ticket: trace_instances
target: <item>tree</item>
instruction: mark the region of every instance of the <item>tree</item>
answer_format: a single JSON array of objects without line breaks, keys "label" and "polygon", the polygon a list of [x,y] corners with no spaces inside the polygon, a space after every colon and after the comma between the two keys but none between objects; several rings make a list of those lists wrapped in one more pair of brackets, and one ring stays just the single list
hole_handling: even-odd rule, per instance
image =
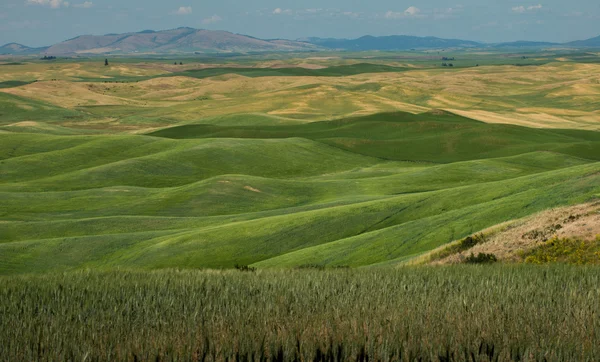
[{"label": "tree", "polygon": [[109,60],[105,59],[105,64],[103,65],[108,66],[109,65],[108,61]]}]

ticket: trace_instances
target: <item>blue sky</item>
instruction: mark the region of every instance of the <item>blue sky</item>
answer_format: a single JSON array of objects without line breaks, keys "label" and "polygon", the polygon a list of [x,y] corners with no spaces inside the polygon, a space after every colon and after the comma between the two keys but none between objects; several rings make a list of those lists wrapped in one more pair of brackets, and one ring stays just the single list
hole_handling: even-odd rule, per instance
[{"label": "blue sky", "polygon": [[280,0],[220,0],[216,1],[178,0],[165,1],[151,0],[0,0],[0,44],[16,42],[31,46],[49,45],[82,34],[119,33],[149,29],[158,30],[183,26],[235,32],[263,38],[285,38],[294,39],[308,36],[353,38],[365,35],[388,35],[399,34],[453,38],[491,42],[522,40],[563,41],[583,39],[600,35],[600,0],[447,0],[394,1],[386,0],[308,0],[304,1]]}]

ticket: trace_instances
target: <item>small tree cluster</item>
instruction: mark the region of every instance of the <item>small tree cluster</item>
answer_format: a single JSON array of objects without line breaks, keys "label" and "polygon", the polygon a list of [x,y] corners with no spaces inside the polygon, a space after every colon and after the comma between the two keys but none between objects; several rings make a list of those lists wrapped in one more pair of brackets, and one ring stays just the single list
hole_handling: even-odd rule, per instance
[{"label": "small tree cluster", "polygon": [[478,255],[474,255],[472,252],[465,260],[465,263],[470,264],[477,264],[492,263],[497,262],[497,258],[494,254],[490,253],[479,253]]}]

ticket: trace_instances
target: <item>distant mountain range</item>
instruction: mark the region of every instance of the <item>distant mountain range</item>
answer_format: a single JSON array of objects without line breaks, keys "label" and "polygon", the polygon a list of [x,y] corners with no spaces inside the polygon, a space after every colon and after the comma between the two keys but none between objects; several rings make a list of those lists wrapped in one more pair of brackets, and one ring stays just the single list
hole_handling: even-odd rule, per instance
[{"label": "distant mountain range", "polygon": [[163,53],[187,53],[200,52],[207,53],[230,52],[267,52],[317,50],[317,46],[310,43],[278,39],[272,40],[263,40],[248,36],[236,34],[224,31],[213,31],[188,28],[180,28],[172,30],[158,31],[147,30],[135,33],[97,35],[87,35],[79,36],[45,48],[32,49],[22,45],[13,43],[0,47],[0,54],[21,54],[42,53],[48,55],[101,54]]},{"label": "distant mountain range", "polygon": [[434,49],[445,48],[528,48],[558,46],[565,47],[596,47],[600,48],[600,36],[586,40],[563,43],[524,41],[520,41],[491,44],[457,39],[445,39],[434,37],[401,36],[382,36],[378,37],[370,36],[366,36],[356,39],[312,38],[304,38],[299,40],[330,49],[336,49],[353,51],[386,50]]},{"label": "distant mountain range", "polygon": [[569,43],[571,46],[578,47],[596,47],[600,48],[600,36],[597,37],[581,41],[576,41]]},{"label": "distant mountain range", "polygon": [[144,54],[153,53],[157,54],[180,53],[232,53],[298,51],[314,51],[332,49],[352,51],[429,49],[450,48],[526,48],[556,46],[567,47],[600,47],[600,36],[586,40],[562,43],[519,41],[506,43],[492,44],[456,39],[445,39],[433,37],[421,37],[400,35],[392,36],[364,36],[357,39],[309,38],[295,40],[273,39],[268,40],[222,31],[216,31],[188,28],[179,28],[170,30],[158,31],[147,30],[134,33],[79,36],[48,47],[32,48],[16,43],[10,43],[0,47],[0,55],[26,55],[35,54],[46,55],[105,54],[130,54],[139,53]]},{"label": "distant mountain range", "polygon": [[357,39],[337,39],[329,38],[325,39],[319,38],[315,38],[299,39],[319,46],[331,49],[337,49],[361,51],[376,50],[401,50],[431,48],[465,48],[480,47],[484,45],[476,42],[454,39],[444,39],[433,37],[422,37],[399,35],[397,36],[382,36],[378,37],[372,36],[364,36]]}]

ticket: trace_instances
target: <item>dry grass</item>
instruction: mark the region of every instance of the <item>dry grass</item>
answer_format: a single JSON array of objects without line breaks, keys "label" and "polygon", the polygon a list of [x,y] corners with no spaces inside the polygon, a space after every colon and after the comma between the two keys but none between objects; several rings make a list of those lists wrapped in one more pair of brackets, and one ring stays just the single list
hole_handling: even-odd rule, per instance
[{"label": "dry grass", "polygon": [[96,106],[119,105],[129,105],[141,107],[145,105],[142,102],[110,94],[109,88],[105,87],[101,84],[94,85],[82,83],[76,83],[64,81],[42,81],[15,88],[2,89],[3,92],[34,99],[40,100],[66,108],[74,108],[80,106],[87,106],[92,105]]},{"label": "dry grass", "polygon": [[[132,83],[71,82],[74,77],[86,76],[100,78],[112,75],[141,75],[162,74],[189,69],[200,69],[219,65],[193,64],[179,66],[163,64],[120,64],[105,68],[88,63],[76,64],[27,64],[11,67],[9,73],[0,74],[0,81],[8,80],[59,79],[59,81],[43,81],[1,91],[43,101],[66,108],[94,105],[99,106],[117,105],[144,108],[149,107],[160,108],[157,116],[164,114],[178,121],[195,121],[199,119],[223,114],[254,113],[277,115],[311,121],[400,110],[415,113],[441,109],[484,122],[513,124],[541,128],[566,128],[600,130],[600,113],[595,105],[600,104],[600,65],[557,62],[543,66],[532,67],[494,66],[449,70],[433,69],[418,69],[396,73],[361,74],[343,77],[302,77],[282,76],[251,78],[233,74],[201,79],[180,76],[158,78]],[[312,58],[257,63],[253,66],[275,68],[297,66],[314,69],[321,68],[327,64],[328,59]]]},{"label": "dry grass", "polygon": [[243,187],[245,188],[243,189],[257,193],[262,193],[262,191],[251,186],[247,186],[249,185]]},{"label": "dry grass", "polygon": [[115,76],[154,76],[168,73],[171,71],[163,69],[158,66],[147,66],[147,64],[113,64],[106,68],[102,59],[97,62],[73,63],[24,63],[20,65],[14,65],[0,73],[0,81],[19,80],[53,80],[53,79],[70,81],[79,78],[107,78]]},{"label": "dry grass", "polygon": [[32,121],[21,121],[23,122],[19,122],[7,125],[9,127],[35,127],[40,125],[40,123]]},{"label": "dry grass", "polygon": [[464,252],[452,255],[441,260],[432,263],[437,264],[452,264],[461,262],[472,253],[476,255],[480,253],[493,254],[500,260],[511,262],[520,261],[522,253],[533,249],[552,237],[565,238],[571,238],[590,241],[595,239],[600,233],[600,202],[591,203],[548,210],[526,218],[502,224],[482,232],[488,236],[488,242],[479,244]]}]

